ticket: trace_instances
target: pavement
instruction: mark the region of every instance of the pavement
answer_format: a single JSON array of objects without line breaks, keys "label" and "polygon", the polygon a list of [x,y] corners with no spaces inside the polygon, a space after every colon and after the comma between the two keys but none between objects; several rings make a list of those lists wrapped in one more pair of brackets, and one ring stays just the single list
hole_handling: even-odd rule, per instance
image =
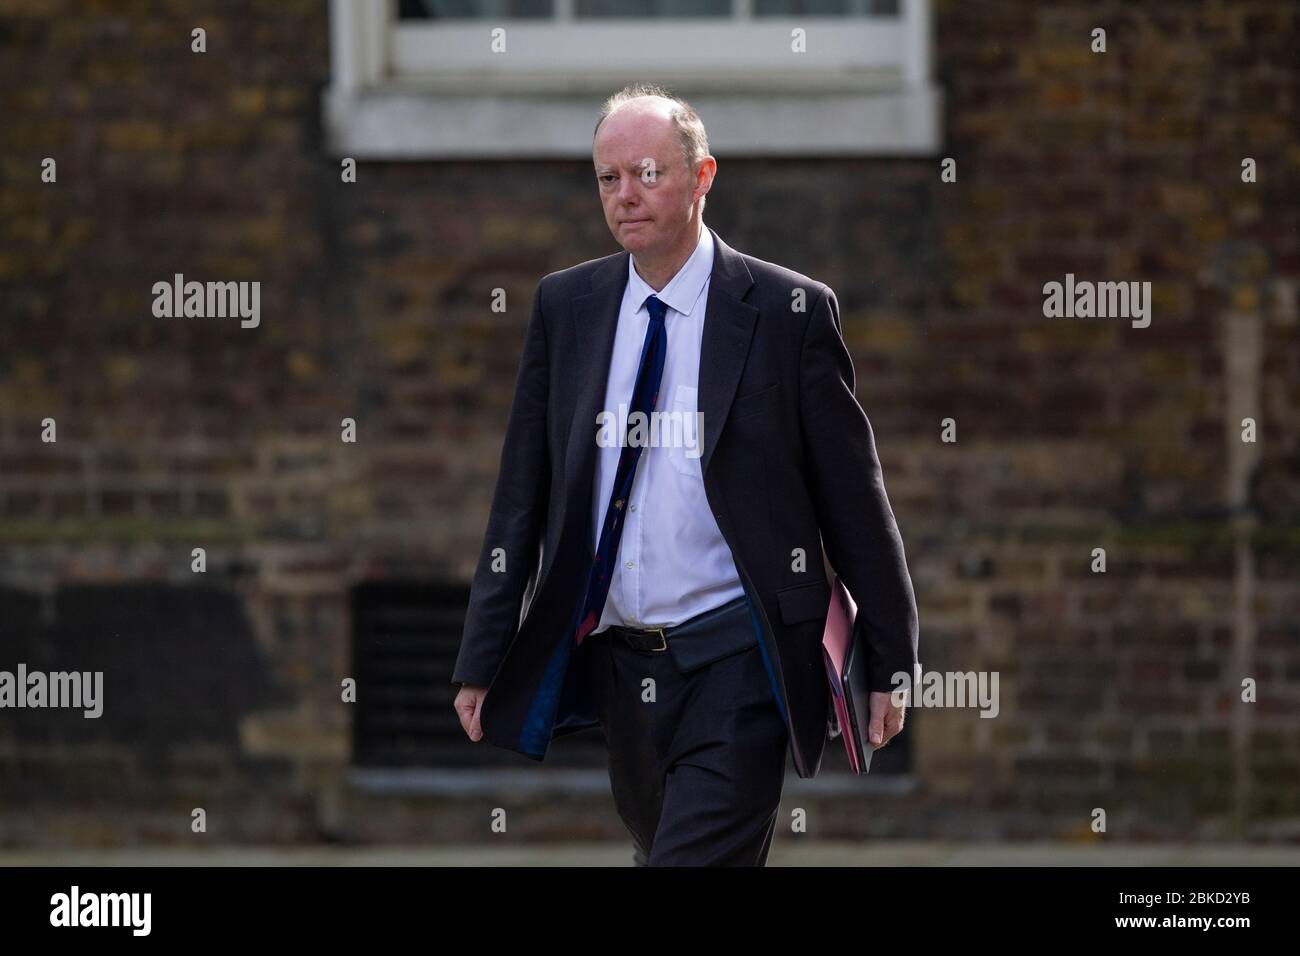
[{"label": "pavement", "polygon": [[[156,847],[109,849],[0,849],[0,866],[490,866],[633,866],[630,843],[542,843],[496,847],[484,844],[409,847],[403,846],[335,847],[224,846],[207,849]],[[1075,844],[1048,842],[982,844],[917,841],[836,842],[789,839],[773,844],[768,866],[1051,866],[1154,867],[1300,866],[1300,845],[1228,844]]]}]

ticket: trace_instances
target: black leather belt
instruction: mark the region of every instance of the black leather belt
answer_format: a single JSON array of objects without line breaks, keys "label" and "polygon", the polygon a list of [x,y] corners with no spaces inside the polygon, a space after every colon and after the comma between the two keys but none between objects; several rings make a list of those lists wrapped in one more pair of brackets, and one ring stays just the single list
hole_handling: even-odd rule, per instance
[{"label": "black leather belt", "polygon": [[611,637],[636,650],[658,652],[667,651],[680,672],[687,672],[753,646],[759,642],[752,623],[746,598],[741,596],[719,607],[704,612],[678,625],[667,627],[632,627],[612,624],[606,631]]}]

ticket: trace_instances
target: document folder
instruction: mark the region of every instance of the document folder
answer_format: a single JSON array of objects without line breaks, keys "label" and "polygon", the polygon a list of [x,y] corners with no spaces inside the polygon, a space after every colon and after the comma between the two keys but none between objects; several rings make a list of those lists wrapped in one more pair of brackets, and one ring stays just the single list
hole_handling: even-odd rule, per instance
[{"label": "document folder", "polygon": [[855,629],[856,605],[837,575],[834,580],[823,637],[824,658],[835,714],[852,771],[856,774],[868,773],[874,748],[867,738],[870,715],[865,638]]}]

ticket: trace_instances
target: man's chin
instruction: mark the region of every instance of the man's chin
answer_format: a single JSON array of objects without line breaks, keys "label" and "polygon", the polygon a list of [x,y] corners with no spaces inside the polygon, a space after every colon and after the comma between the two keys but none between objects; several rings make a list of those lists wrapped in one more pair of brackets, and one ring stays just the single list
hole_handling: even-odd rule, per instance
[{"label": "man's chin", "polygon": [[620,244],[626,251],[635,253],[644,252],[653,244],[648,237],[625,232],[617,237]]}]

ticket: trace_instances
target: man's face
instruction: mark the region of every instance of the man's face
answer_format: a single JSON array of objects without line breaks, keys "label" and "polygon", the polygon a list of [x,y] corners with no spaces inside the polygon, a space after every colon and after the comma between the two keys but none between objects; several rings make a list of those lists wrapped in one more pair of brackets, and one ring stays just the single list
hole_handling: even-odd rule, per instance
[{"label": "man's face", "polygon": [[601,124],[592,150],[596,176],[606,222],[617,242],[630,253],[655,255],[675,248],[690,223],[692,208],[696,198],[697,179],[685,162],[680,140],[667,114],[626,109],[614,113]]}]

